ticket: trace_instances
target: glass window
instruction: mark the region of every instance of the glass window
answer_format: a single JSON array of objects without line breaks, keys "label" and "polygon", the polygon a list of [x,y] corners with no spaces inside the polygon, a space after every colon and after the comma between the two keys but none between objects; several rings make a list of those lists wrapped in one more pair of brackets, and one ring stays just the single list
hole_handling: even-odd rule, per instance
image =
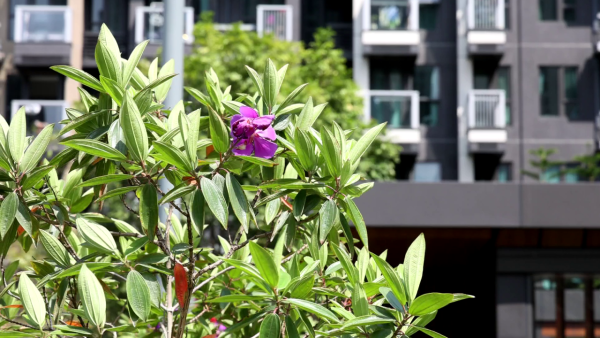
[{"label": "glass window", "polygon": [[505,0],[505,30],[509,30],[511,25],[510,14],[511,14],[510,9],[510,0]]},{"label": "glass window", "polygon": [[558,81],[559,67],[540,67],[539,80],[540,106],[542,116],[558,116],[559,112],[558,104],[559,100]]},{"label": "glass window", "polygon": [[496,174],[496,181],[499,182],[504,183],[512,181],[512,164],[510,163],[502,163],[498,166]]},{"label": "glass window", "polygon": [[67,6],[67,0],[10,0],[9,17],[9,28],[8,26],[9,34],[9,39],[12,40],[14,39],[14,28],[15,18],[16,6],[21,5],[54,5]]},{"label": "glass window", "polygon": [[560,166],[552,166],[548,168],[547,168],[544,173],[542,173],[541,181],[543,182],[550,183],[560,183],[561,177],[560,178],[561,169],[560,171]]},{"label": "glass window", "polygon": [[420,4],[419,11],[419,23],[420,29],[427,30],[434,30],[436,27],[437,18],[438,14],[439,4],[435,3],[430,4],[428,3],[426,4]]},{"label": "glass window", "polygon": [[371,96],[371,117],[379,122],[379,123],[388,122],[387,128],[411,128],[411,100],[409,96],[391,96],[379,95],[377,96]]},{"label": "glass window", "polygon": [[556,289],[557,285],[555,276],[545,276],[534,276],[534,307],[535,329],[535,338],[552,338],[556,337]]},{"label": "glass window", "polygon": [[568,23],[572,23],[576,21],[576,0],[563,0],[563,20]]},{"label": "glass window", "polygon": [[409,0],[371,0],[371,30],[403,30],[407,28],[410,11],[410,4]]},{"label": "glass window", "polygon": [[414,89],[419,91],[420,99],[420,121],[421,125],[432,126],[436,126],[438,122],[439,110],[439,98],[440,96],[439,91],[440,89],[439,68],[430,66],[417,66],[415,69]]},{"label": "glass window", "polygon": [[370,89],[377,90],[406,90],[411,88],[412,69],[401,65],[397,59],[375,59],[371,61],[370,74]]},{"label": "glass window", "polygon": [[497,75],[497,85],[498,89],[501,89],[505,91],[506,103],[505,111],[506,125],[510,125],[512,121],[511,110],[511,75],[509,67],[499,67]]},{"label": "glass window", "polygon": [[420,162],[415,164],[414,171],[414,182],[441,182],[441,167],[440,163],[436,162]]},{"label": "glass window", "polygon": [[580,165],[577,163],[570,163],[565,165],[566,169],[563,176],[563,181],[567,183],[576,183],[580,181],[580,178],[578,174],[574,169],[578,168]]},{"label": "glass window", "polygon": [[539,19],[543,21],[553,21],[557,20],[557,0],[538,0],[539,2]]},{"label": "glass window", "polygon": [[578,67],[565,67],[564,70],[564,95],[565,99],[564,103],[565,107],[565,113],[567,117],[572,118],[578,118]]}]

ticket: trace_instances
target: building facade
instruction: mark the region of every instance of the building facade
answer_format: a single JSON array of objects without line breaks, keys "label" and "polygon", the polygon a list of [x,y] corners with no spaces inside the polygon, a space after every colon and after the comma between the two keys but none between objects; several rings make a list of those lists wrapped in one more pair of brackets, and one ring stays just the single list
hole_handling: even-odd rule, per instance
[{"label": "building facade", "polygon": [[[379,182],[357,202],[369,227],[371,250],[378,252],[388,249],[390,263],[401,263],[407,246],[422,231],[428,244],[423,291],[474,293],[476,299],[446,308],[430,326],[450,337],[547,338],[600,337],[600,185],[567,171],[576,156],[598,152],[598,115],[600,103],[600,0],[186,0],[184,40],[188,47],[193,41],[192,27],[201,12],[213,10],[215,21],[225,30],[230,23],[242,21],[244,29],[275,33],[281,38],[309,42],[317,27],[328,26],[336,30],[336,45],[344,51],[365,101],[365,118],[388,122],[387,138],[403,146],[396,182]],[[161,1],[136,0],[0,0],[0,111],[8,120],[19,105],[26,105],[30,121],[57,122],[64,118],[64,107],[78,100],[77,84],[48,70],[50,65],[69,64],[97,75],[93,58],[97,34],[103,22],[108,25],[126,55],[142,40],[151,40],[145,56],[153,58],[161,44],[162,8]],[[523,171],[538,171],[531,163],[540,159],[529,152],[541,148],[557,150],[536,181]],[[278,16],[278,26],[270,26],[266,16]]]}]

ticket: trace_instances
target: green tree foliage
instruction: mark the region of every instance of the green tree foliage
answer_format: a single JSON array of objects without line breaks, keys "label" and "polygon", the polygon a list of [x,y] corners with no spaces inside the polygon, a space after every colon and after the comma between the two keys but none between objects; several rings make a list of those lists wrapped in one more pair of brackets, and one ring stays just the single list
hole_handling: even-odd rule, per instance
[{"label": "green tree foliage", "polygon": [[522,173],[537,180],[541,182],[547,182],[555,177],[560,175],[560,170],[556,170],[556,173],[549,173],[549,169],[553,167],[557,167],[563,164],[559,161],[550,160],[552,159],[550,157],[554,155],[557,151],[556,149],[552,148],[547,149],[542,147],[542,148],[531,150],[530,154],[536,158],[536,159],[530,161],[530,164],[536,171],[524,170],[523,169]]},{"label": "green tree foliage", "polygon": [[[155,61],[146,74],[136,69],[146,41],[124,60],[112,35],[104,25],[100,32],[95,55],[101,78],[65,65],[51,68],[99,92],[98,99],[81,90],[83,109],[68,109],[59,140],[66,147],[49,162],[40,162],[52,136],[52,125],[33,138],[26,137],[25,108],[21,108],[8,125],[0,116],[0,263],[11,247],[20,246],[28,252],[34,244],[46,251],[19,271],[17,260],[1,267],[0,296],[0,335],[10,337],[58,337],[65,336],[110,337],[265,337],[337,336],[346,337],[408,337],[419,331],[436,338],[443,336],[425,327],[445,305],[471,297],[463,294],[419,293],[425,254],[425,238],[421,234],[408,249],[403,263],[393,268],[386,260],[386,252],[379,255],[369,252],[368,229],[355,200],[374,185],[361,182],[357,170],[362,157],[386,126],[378,124],[356,139],[337,123],[318,127],[322,110],[294,94],[295,89],[284,85],[285,71],[267,59],[258,72],[251,68],[237,75],[252,83],[245,94],[232,94],[212,68],[207,71],[202,89],[186,88],[202,107],[186,115],[182,101],[167,111],[162,104],[174,75],[172,60],[158,68]],[[87,211],[90,205],[118,198],[128,193],[135,194],[136,204],[127,207],[135,215],[133,223]],[[222,230],[221,251],[201,245],[204,233]],[[238,179],[245,173],[257,178],[256,185],[241,185]],[[161,178],[172,182],[173,188],[164,192],[157,183]],[[205,215],[211,215],[220,223],[206,226]],[[161,223],[158,208],[168,210]],[[355,240],[349,224],[353,224],[359,236]],[[238,227],[229,226],[229,218],[238,220]],[[290,108],[302,102],[300,112]],[[60,169],[68,174],[59,180]]]},{"label": "green tree foliage", "polygon": [[[206,80],[204,73],[212,68],[220,77],[221,82],[232,86],[232,93],[254,93],[254,85],[252,80],[246,76],[245,66],[261,70],[269,57],[276,65],[289,64],[285,80],[280,91],[289,93],[302,84],[307,84],[306,88],[296,97],[299,102],[305,102],[311,96],[315,105],[328,103],[314,126],[318,131],[322,125],[331,126],[334,120],[344,129],[353,131],[352,136],[359,137],[365,129],[374,126],[370,123],[365,124],[363,117],[363,99],[359,94],[359,89],[352,79],[352,74],[343,55],[343,51],[334,47],[334,32],[330,29],[318,29],[308,47],[299,42],[281,41],[270,35],[261,38],[255,32],[243,31],[236,24],[233,29],[223,32],[216,30],[210,15],[204,14],[203,20],[197,23],[194,29],[195,45],[191,54],[186,56],[184,81],[186,85],[194,88],[202,88]],[[359,170],[366,178],[378,180],[389,180],[395,178],[395,168],[399,160],[401,147],[378,139],[363,157]]]}]

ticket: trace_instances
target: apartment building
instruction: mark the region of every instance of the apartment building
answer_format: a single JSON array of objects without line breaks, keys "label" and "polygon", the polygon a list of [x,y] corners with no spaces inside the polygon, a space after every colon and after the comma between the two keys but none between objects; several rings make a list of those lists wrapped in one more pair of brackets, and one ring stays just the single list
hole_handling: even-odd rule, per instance
[{"label": "apartment building", "polygon": [[[309,41],[316,27],[329,26],[337,32],[336,43],[348,59],[365,100],[365,117],[388,122],[387,138],[403,146],[396,182],[381,182],[357,201],[368,226],[372,251],[388,250],[389,261],[400,264],[409,242],[424,231],[428,244],[423,291],[473,293],[477,298],[443,310],[430,327],[451,337],[541,338],[600,337],[600,186],[570,174],[559,174],[563,168],[552,166],[544,173],[547,183],[539,183],[521,173],[531,169],[531,149],[556,148],[555,160],[570,163],[575,156],[598,151],[598,113],[600,105],[600,0],[186,0],[184,39],[188,50],[193,42],[192,27],[201,12],[211,10],[223,30],[229,23],[242,21],[244,29],[276,33],[280,39]],[[97,75],[93,60],[95,42],[101,23],[107,23],[125,54],[143,39],[151,40],[145,56],[153,57],[161,44],[163,9],[161,1],[137,0],[5,0],[0,3],[0,113],[9,119],[19,105],[26,105],[32,131],[36,121],[56,122],[64,118],[64,107],[79,99],[76,84],[48,70],[52,64],[69,64]]]}]

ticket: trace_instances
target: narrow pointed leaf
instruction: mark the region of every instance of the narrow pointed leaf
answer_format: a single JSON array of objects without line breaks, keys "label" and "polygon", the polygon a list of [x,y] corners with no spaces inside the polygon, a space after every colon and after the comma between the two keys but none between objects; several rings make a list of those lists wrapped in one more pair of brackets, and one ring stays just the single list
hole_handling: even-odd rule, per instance
[{"label": "narrow pointed leaf", "polygon": [[135,313],[142,321],[147,321],[150,314],[151,302],[150,290],[144,278],[139,272],[133,270],[128,273],[126,283],[126,289],[128,302]]},{"label": "narrow pointed leaf", "polygon": [[126,180],[133,178],[135,176],[128,174],[108,174],[110,175],[106,175],[92,178],[93,179],[88,180],[77,185],[77,187],[88,187],[93,186]]},{"label": "narrow pointed leaf", "polygon": [[30,171],[35,168],[38,164],[40,160],[43,155],[47,150],[48,145],[52,137],[53,130],[54,128],[54,124],[49,124],[39,133],[31,144],[27,149],[21,161],[19,168],[22,173],[26,173]]},{"label": "narrow pointed leaf", "polygon": [[127,147],[133,158],[135,160],[139,162],[144,162],[148,154],[148,137],[146,129],[137,106],[129,94],[130,93],[125,93],[124,101],[120,116],[121,126],[123,130]]},{"label": "narrow pointed leaf", "polygon": [[154,237],[156,229],[158,225],[158,221],[159,217],[158,212],[158,201],[157,192],[153,185],[147,184],[142,187],[142,190],[140,196],[140,203],[139,208],[140,222],[143,228],[147,234],[149,241],[154,241]]},{"label": "narrow pointed leaf", "polygon": [[249,229],[250,217],[250,208],[245,194],[240,184],[230,172],[226,176],[226,185],[230,202],[233,210],[241,225],[245,232],[247,233]]},{"label": "narrow pointed leaf", "polygon": [[420,234],[410,246],[406,253],[404,261],[404,277],[409,297],[411,302],[416,297],[420,283],[422,278],[426,244],[425,241],[424,234]]},{"label": "narrow pointed leaf", "polygon": [[371,256],[375,262],[388,284],[391,289],[396,297],[402,304],[406,304],[407,300],[403,281],[399,277],[395,269],[394,269],[384,260],[371,252]]},{"label": "narrow pointed leaf", "polygon": [[347,207],[346,211],[348,215],[354,224],[355,227],[364,246],[368,248],[368,236],[366,224],[360,211],[353,200],[346,196],[345,200]]},{"label": "narrow pointed leaf", "polygon": [[87,268],[86,264],[83,264],[80,271],[77,282],[79,294],[84,312],[91,323],[98,327],[102,328],[106,321],[106,300],[102,286],[92,271]]},{"label": "narrow pointed leaf", "polygon": [[23,155],[24,150],[26,146],[26,125],[25,108],[26,107],[22,106],[13,117],[11,121],[8,133],[7,142],[8,140],[8,149],[12,159],[15,163],[19,163]]},{"label": "narrow pointed leaf", "polygon": [[303,310],[311,313],[325,319],[330,322],[337,323],[340,321],[331,311],[320,305],[309,301],[298,299],[288,298],[281,302],[291,304]]},{"label": "narrow pointed leaf", "polygon": [[68,267],[71,266],[71,260],[69,255],[67,251],[60,241],[55,237],[46,231],[41,229],[40,230],[40,239],[44,248],[49,255],[53,259],[60,265],[64,267]]},{"label": "narrow pointed leaf", "polygon": [[253,261],[262,276],[272,288],[276,288],[279,282],[279,272],[271,254],[266,250],[254,242],[250,242],[249,245],[250,251],[252,255]]},{"label": "narrow pointed leaf", "polygon": [[209,207],[213,214],[226,230],[228,223],[228,207],[222,192],[210,179],[203,177],[201,180],[201,188],[206,201]]},{"label": "narrow pointed leaf", "polygon": [[118,254],[118,250],[115,242],[112,236],[108,230],[101,225],[94,222],[88,220],[82,217],[78,217],[76,221],[77,227],[81,235],[86,242],[93,247],[98,250],[105,253],[114,254]]},{"label": "narrow pointed leaf", "polygon": [[176,263],[174,270],[176,296],[180,305],[183,306],[188,295],[188,284],[187,273],[182,265],[178,263]]},{"label": "narrow pointed leaf", "polygon": [[322,206],[319,212],[320,220],[320,234],[319,239],[322,244],[326,240],[329,233],[339,222],[339,212],[336,204],[334,200],[327,200]]},{"label": "narrow pointed leaf", "polygon": [[61,65],[49,67],[53,70],[80,83],[93,89],[100,92],[105,92],[105,91],[100,81],[88,73],[70,66]]},{"label": "narrow pointed leaf", "polygon": [[37,324],[40,330],[44,325],[46,314],[46,308],[44,300],[40,292],[26,274],[21,274],[19,281],[19,292],[25,311],[31,319],[31,320]]},{"label": "narrow pointed leaf", "polygon": [[65,141],[61,143],[66,146],[92,155],[104,158],[111,160],[119,161],[123,161],[127,159],[123,154],[116,149],[111,147],[104,143],[96,140],[88,139],[73,139],[75,140]]},{"label": "narrow pointed leaf", "polygon": [[12,193],[7,194],[4,200],[0,206],[0,238],[4,240],[6,235],[13,223],[15,219],[19,203],[18,195],[14,192]]},{"label": "narrow pointed leaf", "polygon": [[454,294],[434,293],[429,293],[420,296],[413,301],[409,309],[409,313],[415,316],[421,316],[432,312],[444,307],[449,304],[453,302],[454,298]]}]

